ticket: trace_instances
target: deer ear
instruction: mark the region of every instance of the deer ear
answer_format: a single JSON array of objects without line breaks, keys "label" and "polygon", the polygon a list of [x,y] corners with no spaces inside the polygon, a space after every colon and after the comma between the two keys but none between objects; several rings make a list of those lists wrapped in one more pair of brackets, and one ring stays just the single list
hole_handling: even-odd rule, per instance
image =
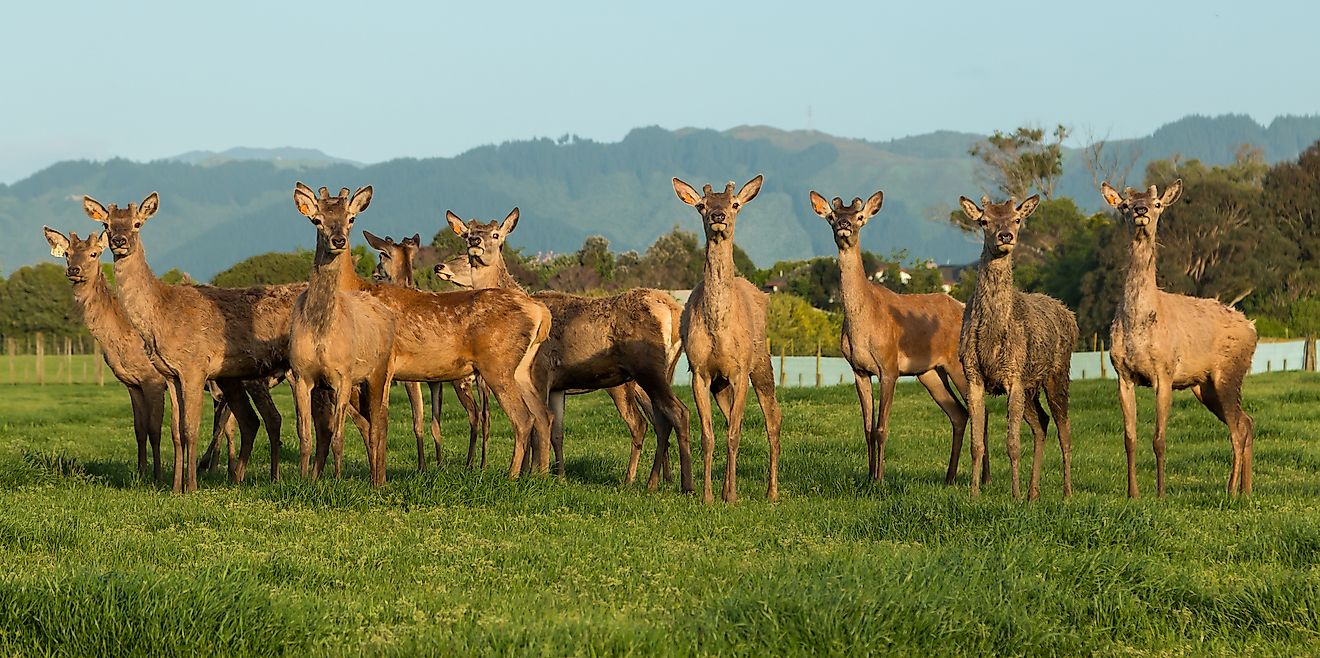
[{"label": "deer ear", "polygon": [[85,213],[93,220],[99,222],[106,222],[109,218],[109,213],[103,205],[89,196],[84,196],[83,203]]},{"label": "deer ear", "polygon": [[810,193],[810,200],[813,211],[822,218],[827,218],[831,212],[829,202],[821,195],[813,190]]},{"label": "deer ear", "polygon": [[159,197],[157,193],[153,191],[141,202],[138,211],[138,219],[144,222],[155,214],[159,208]]},{"label": "deer ear", "polygon": [[984,215],[984,211],[973,201],[964,196],[960,196],[960,203],[962,211],[967,218],[974,221],[980,221]]},{"label": "deer ear", "polygon": [[520,215],[519,208],[515,207],[506,217],[501,224],[500,229],[506,236],[516,228]]},{"label": "deer ear", "polygon": [[688,205],[695,206],[702,201],[702,196],[693,188],[685,182],[675,177],[672,182],[674,190],[681,201]]},{"label": "deer ear", "polygon": [[51,248],[50,251],[51,255],[58,258],[63,257],[68,252],[69,242],[67,238],[60,232],[43,225],[43,232],[47,241]]},{"label": "deer ear", "polygon": [[410,238],[405,238],[405,243],[410,241],[413,246],[420,246],[420,233],[416,233]]},{"label": "deer ear", "polygon": [[741,204],[746,204],[755,198],[761,189],[763,182],[763,176],[759,174],[741,188],[737,194],[737,198]]},{"label": "deer ear", "polygon": [[363,230],[363,235],[371,247],[383,254],[387,252],[393,243],[391,239],[387,238],[383,239],[375,235],[368,231]]},{"label": "deer ear", "polygon": [[457,235],[461,237],[467,233],[467,227],[463,221],[455,214],[452,211],[446,210],[446,219],[452,231]]},{"label": "deer ear", "polygon": [[97,239],[97,243],[99,247],[103,250],[109,247],[109,240],[108,231],[101,231]]},{"label": "deer ear", "polygon": [[1181,179],[1178,179],[1166,189],[1161,199],[1162,204],[1166,207],[1173,204],[1181,195],[1182,185]]},{"label": "deer ear", "polygon": [[1102,195],[1108,204],[1112,207],[1117,208],[1122,202],[1122,197],[1107,181],[1102,183],[1101,188]]},{"label": "deer ear", "polygon": [[863,224],[878,213],[883,203],[883,191],[877,191],[864,204],[862,212],[859,216],[862,220]]},{"label": "deer ear", "polygon": [[1031,215],[1036,209],[1039,203],[1040,199],[1039,195],[1032,195],[1016,207],[1016,212],[1018,219],[1025,219]]},{"label": "deer ear", "polygon": [[319,204],[315,193],[307,186],[301,182],[297,182],[294,189],[293,198],[295,205],[300,213],[306,217],[311,218],[317,215],[319,211]]},{"label": "deer ear", "polygon": [[348,212],[354,216],[366,210],[368,207],[372,198],[373,192],[372,186],[368,185],[357,190],[353,195],[349,203]]}]

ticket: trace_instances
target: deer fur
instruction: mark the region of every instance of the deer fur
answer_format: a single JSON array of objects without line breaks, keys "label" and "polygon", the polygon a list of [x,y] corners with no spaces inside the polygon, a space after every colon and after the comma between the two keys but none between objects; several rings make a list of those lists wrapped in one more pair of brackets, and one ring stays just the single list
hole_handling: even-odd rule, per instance
[{"label": "deer fur", "polygon": [[532,365],[551,328],[551,316],[546,306],[518,293],[502,290],[484,290],[435,293],[363,280],[350,266],[339,271],[338,290],[342,292],[363,291],[382,301],[398,318],[394,349],[394,377],[404,381],[444,382],[465,379],[479,372],[513,424],[515,439],[509,477],[521,475],[523,458],[533,437],[538,441],[536,472],[546,472],[549,465],[549,413],[533,379]]},{"label": "deer fur", "polygon": [[[983,196],[981,207],[965,197],[959,198],[964,214],[983,227],[984,242],[976,288],[966,307],[960,335],[960,355],[968,383],[968,408],[972,423],[972,463],[979,463],[984,453],[987,423],[983,396],[1005,394],[1008,398],[1007,442],[1014,498],[1019,500],[1020,421],[1025,417],[1034,435],[1034,456],[1028,498],[1037,499],[1048,418],[1038,399],[1042,388],[1055,419],[1063,458],[1063,496],[1071,495],[1071,436],[1068,412],[1071,354],[1079,333],[1074,315],[1062,303],[1046,295],[1021,292],[1013,286],[1012,257],[1021,223],[1036,209],[1040,197],[1034,195],[1018,205],[1015,199],[993,205]],[[971,488],[973,497],[979,495],[982,474],[974,467]]]},{"label": "deer fur", "polygon": [[[679,323],[681,308],[669,294],[651,289],[635,289],[607,297],[590,297],[545,290],[531,296],[548,306],[554,319],[550,335],[534,364],[535,375],[549,403],[553,419],[551,438],[559,475],[564,475],[565,466],[562,453],[565,395],[606,389],[631,430],[632,450],[623,481],[630,484],[635,478],[648,420],[654,425],[657,437],[657,450],[648,487],[655,489],[664,469],[670,432],[677,429],[683,491],[692,491],[688,410],[672,391],[672,374],[681,350]],[[520,213],[516,207],[502,222],[464,221],[452,212],[445,214],[451,229],[468,243],[467,278],[474,288],[501,288],[526,293],[509,273],[501,251],[505,241],[518,224]]]},{"label": "deer fur", "polygon": [[[848,206],[837,196],[832,204],[814,190],[809,194],[813,211],[829,223],[838,249],[844,319],[840,347],[854,372],[868,454],[869,476],[876,481],[883,481],[885,446],[895,387],[899,376],[914,375],[950,420],[952,431],[951,452],[944,482],[954,484],[968,418],[967,411],[956,395],[967,396],[967,383],[957,351],[964,305],[946,294],[899,294],[870,280],[863,265],[859,231],[880,211],[884,195],[879,190],[864,202],[856,197]],[[872,377],[878,378],[880,395],[873,399]],[[983,471],[989,475],[988,456]]]},{"label": "deer fur", "polygon": [[1191,389],[1198,400],[1229,428],[1233,457],[1227,484],[1228,494],[1251,494],[1254,421],[1242,408],[1242,384],[1250,369],[1258,338],[1253,323],[1240,312],[1213,299],[1200,298],[1161,291],[1156,282],[1157,231],[1160,215],[1181,195],[1182,181],[1178,179],[1160,195],[1155,184],[1143,193],[1127,187],[1121,195],[1105,181],[1101,193],[1109,204],[1118,210],[1130,233],[1130,259],[1124,292],[1111,327],[1111,361],[1117,374],[1120,404],[1123,414],[1129,497],[1136,498],[1139,494],[1135,471],[1136,431],[1135,385],[1154,388],[1156,396],[1156,418],[1153,445],[1156,461],[1158,497],[1165,495],[1165,431],[1174,390]]},{"label": "deer fur", "polygon": [[[205,286],[163,284],[148,266],[140,240],[139,229],[159,208],[159,196],[153,192],[139,205],[107,208],[90,197],[84,197],[84,210],[92,219],[105,225],[114,258],[120,305],[128,321],[142,338],[147,356],[166,380],[173,396],[172,419],[180,429],[174,451],[174,492],[195,491],[197,484],[197,433],[207,380],[216,380],[238,420],[242,439],[235,479],[242,482],[258,422],[244,392],[242,380],[276,376],[287,369],[287,342],[289,310],[298,291],[294,286],[230,289]],[[278,476],[278,444],[272,443],[272,476]]]},{"label": "deer fur", "polygon": [[[342,270],[354,268],[348,237],[355,217],[368,208],[374,190],[368,185],[349,197],[347,187],[333,198],[323,186],[318,196],[300,182],[294,192],[294,200],[301,213],[309,218],[317,231],[316,249],[308,286],[294,303],[290,333],[289,354],[300,443],[300,460],[307,462],[313,429],[312,388],[322,384],[333,393],[330,446],[342,446],[343,426],[353,389],[358,386],[369,426],[368,465],[373,486],[385,483],[384,453],[386,449],[389,387],[393,376],[393,349],[396,326],[395,313],[379,300],[363,292],[341,292],[338,285]],[[315,474],[324,467],[325,448],[318,444]]]},{"label": "deer fur", "polygon": [[733,241],[736,219],[743,205],[756,198],[764,179],[759,174],[735,193],[733,181],[721,192],[713,192],[710,184],[700,193],[676,177],[672,182],[678,198],[701,213],[706,242],[703,278],[692,291],[681,317],[681,332],[691,371],[694,398],[700,419],[704,467],[703,500],[712,502],[712,466],[714,434],[710,401],[711,393],[728,421],[726,470],[722,496],[727,503],[736,501],[736,463],[749,380],[765,416],[769,445],[769,467],[768,498],[773,501],[778,499],[778,466],[781,413],[775,395],[773,369],[766,337],[767,296],[748,281],[736,275],[733,257]]},{"label": "deer fur", "polygon": [[[418,285],[413,279],[413,260],[422,241],[420,233],[396,242],[391,236],[379,237],[363,230],[362,235],[379,254],[379,260],[376,264],[376,281],[415,289]],[[486,468],[486,447],[490,440],[490,391],[475,377],[453,381],[449,383],[468,417],[468,468],[472,467],[478,433],[481,435],[481,468]],[[426,470],[426,446],[423,437],[426,413],[422,399],[422,388],[419,382],[404,382],[404,388],[408,393],[408,403],[412,407],[413,434],[417,439],[417,470]],[[443,461],[440,445],[440,415],[445,394],[439,382],[427,382],[431,395],[431,437],[435,442],[435,462],[438,467]],[[479,405],[472,393],[474,388],[482,395]]]}]

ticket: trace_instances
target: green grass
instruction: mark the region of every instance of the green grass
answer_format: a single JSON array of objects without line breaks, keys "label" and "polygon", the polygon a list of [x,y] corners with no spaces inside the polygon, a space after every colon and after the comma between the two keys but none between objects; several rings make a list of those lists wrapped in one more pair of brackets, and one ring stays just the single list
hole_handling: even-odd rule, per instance
[{"label": "green grass", "polygon": [[[528,654],[913,655],[981,654],[1304,655],[1320,652],[1320,390],[1311,374],[1289,373],[1252,377],[1245,393],[1258,430],[1254,496],[1234,501],[1223,493],[1230,460],[1226,431],[1186,393],[1176,395],[1169,441],[1169,498],[1126,500],[1121,427],[1113,382],[1076,382],[1073,389],[1074,497],[1063,502],[1057,443],[1047,445],[1041,501],[1020,505],[1008,497],[1001,400],[993,408],[993,481],[980,501],[969,501],[964,457],[958,487],[943,487],[948,425],[921,388],[902,384],[896,404],[884,486],[867,484],[855,396],[850,387],[781,390],[785,414],[780,503],[765,501],[766,449],[760,412],[751,404],[740,460],[740,504],[706,506],[669,484],[659,494],[618,484],[628,452],[625,428],[603,394],[569,399],[567,480],[503,478],[511,444],[502,414],[497,414],[491,469],[478,473],[461,468],[467,430],[451,397],[446,408],[447,466],[417,475],[406,402],[397,388],[392,408],[389,482],[381,491],[368,488],[360,440],[350,431],[346,480],[308,482],[287,467],[285,481],[269,483],[260,438],[247,484],[237,487],[209,474],[196,495],[179,496],[137,478],[127,396],[118,386],[0,387],[0,655]],[[1153,495],[1150,391],[1141,390],[1140,484]],[[286,417],[284,465],[297,463],[291,412]],[[717,443],[716,476],[723,477],[722,443]],[[287,388],[276,399],[289,411]]]}]

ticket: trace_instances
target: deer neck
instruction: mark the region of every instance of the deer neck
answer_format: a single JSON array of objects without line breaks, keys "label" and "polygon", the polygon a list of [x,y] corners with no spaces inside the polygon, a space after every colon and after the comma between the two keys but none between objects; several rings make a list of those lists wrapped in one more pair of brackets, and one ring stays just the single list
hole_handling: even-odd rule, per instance
[{"label": "deer neck", "polygon": [[1157,289],[1156,278],[1156,242],[1152,239],[1141,238],[1131,241],[1129,265],[1125,282],[1122,304],[1122,317],[1132,317],[1143,316],[1152,308]]},{"label": "deer neck", "polygon": [[983,252],[979,268],[977,284],[971,301],[984,321],[1006,325],[1012,313],[1013,298],[1015,290],[1013,281],[1012,256],[993,257],[987,252]]},{"label": "deer neck", "polygon": [[92,336],[104,345],[108,341],[116,339],[125,331],[132,331],[104,276],[97,275],[94,279],[73,286],[73,296],[84,322]]},{"label": "deer neck", "polygon": [[345,249],[336,254],[331,254],[326,238],[318,234],[317,246],[302,309],[303,318],[314,331],[320,333],[329,332],[337,311],[337,294],[347,280],[346,273],[352,275],[354,282],[357,278],[350,249]]},{"label": "deer neck", "polygon": [[733,258],[733,242],[731,237],[717,242],[707,239],[703,277],[704,302],[702,306],[702,313],[708,327],[713,329],[727,327],[730,323],[729,317],[736,274]]},{"label": "deer neck", "polygon": [[856,320],[865,317],[867,299],[877,299],[881,301],[887,301],[896,294],[883,286],[875,286],[866,275],[859,245],[854,247],[840,249],[838,261],[841,275],[841,301],[846,317]]},{"label": "deer neck", "polygon": [[526,292],[520,284],[511,275],[501,254],[498,254],[489,264],[471,263],[470,268],[473,289],[498,288]]},{"label": "deer neck", "polygon": [[165,284],[161,283],[147,263],[144,251],[140,245],[131,254],[115,258],[114,268],[119,294],[118,298],[125,317],[135,330],[149,343],[154,343],[155,329],[160,324],[174,325],[164,319],[163,313],[171,311],[164,302]]},{"label": "deer neck", "polygon": [[410,260],[402,259],[397,275],[393,277],[394,283],[403,287],[412,288],[417,288],[414,276],[413,264]]}]

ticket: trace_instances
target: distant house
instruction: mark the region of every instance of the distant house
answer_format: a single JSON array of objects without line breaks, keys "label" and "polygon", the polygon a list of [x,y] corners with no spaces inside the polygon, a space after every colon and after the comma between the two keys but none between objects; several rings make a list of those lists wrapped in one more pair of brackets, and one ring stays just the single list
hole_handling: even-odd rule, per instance
[{"label": "distant house", "polygon": [[761,287],[761,290],[768,293],[780,292],[787,288],[787,280],[782,277],[778,277],[767,280]]}]

